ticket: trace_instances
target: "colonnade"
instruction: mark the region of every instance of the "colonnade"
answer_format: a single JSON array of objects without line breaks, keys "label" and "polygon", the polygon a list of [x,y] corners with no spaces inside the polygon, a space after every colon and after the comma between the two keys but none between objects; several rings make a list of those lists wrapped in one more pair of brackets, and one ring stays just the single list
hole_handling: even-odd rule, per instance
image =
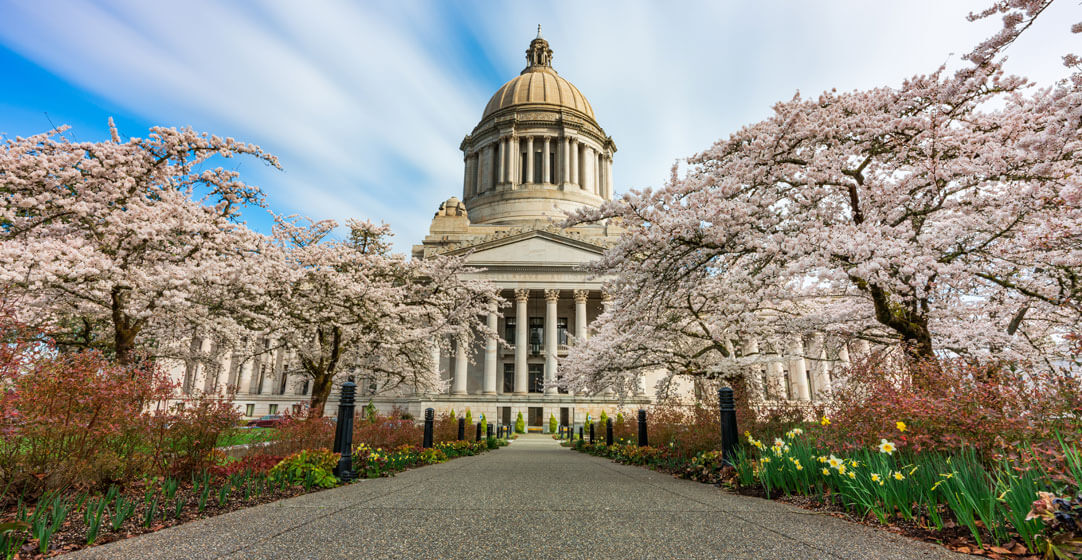
[{"label": "colonnade", "polygon": [[[545,302],[543,350],[544,364],[544,395],[558,395],[558,312],[562,291],[558,289],[544,289],[543,293]],[[513,395],[528,395],[528,349],[529,345],[528,306],[531,290],[518,288],[514,291],[515,327]],[[495,334],[484,340],[484,355],[481,394],[497,395],[498,340]],[[454,346],[454,361],[451,370],[451,395],[466,395],[468,386],[468,341],[456,340]],[[581,339],[588,339],[587,316],[587,302],[591,293],[587,290],[573,290],[574,312],[574,337]],[[498,317],[495,307],[487,311],[487,327],[496,334]],[[434,351],[434,363],[439,363],[437,346]]]},{"label": "colonnade", "polygon": [[[808,337],[800,336],[791,336],[772,342],[767,349],[755,338],[745,340],[741,348],[741,355],[745,357],[758,357],[749,365],[746,374],[749,392],[763,400],[819,401],[828,399],[834,372],[842,370],[850,365],[849,345],[843,342],[838,348],[835,357],[828,356],[828,349],[822,333],[815,333]],[[864,340],[855,340],[855,351],[862,356],[870,351],[869,343]]]},{"label": "colonnade", "polygon": [[272,341],[264,341],[265,352],[247,356],[235,352],[221,353],[212,339],[204,337],[193,337],[191,347],[192,353],[203,357],[187,359],[184,364],[184,385],[181,390],[183,394],[210,393],[235,388],[237,396],[254,395],[308,395],[311,391],[311,383],[307,387],[290,385],[290,381],[297,379],[303,380],[305,376],[290,376],[288,365],[296,362],[294,353],[281,348],[271,350]]},{"label": "colonnade", "polygon": [[573,136],[508,134],[465,155],[464,197],[469,198],[497,188],[517,189],[527,185],[556,185],[567,189],[575,187],[605,199],[612,198],[612,156]]}]

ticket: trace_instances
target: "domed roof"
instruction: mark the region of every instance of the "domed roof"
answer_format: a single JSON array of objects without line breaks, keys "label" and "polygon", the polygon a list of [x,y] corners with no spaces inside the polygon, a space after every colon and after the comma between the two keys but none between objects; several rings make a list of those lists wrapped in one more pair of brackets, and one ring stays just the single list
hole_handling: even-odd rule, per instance
[{"label": "domed roof", "polygon": [[552,52],[546,40],[541,37],[539,28],[537,38],[532,41],[529,48],[526,52],[528,65],[518,76],[510,80],[497,90],[486,106],[482,119],[502,109],[518,105],[541,104],[570,108],[580,112],[596,120],[592,107],[580,91],[568,81],[557,74],[551,65]]}]

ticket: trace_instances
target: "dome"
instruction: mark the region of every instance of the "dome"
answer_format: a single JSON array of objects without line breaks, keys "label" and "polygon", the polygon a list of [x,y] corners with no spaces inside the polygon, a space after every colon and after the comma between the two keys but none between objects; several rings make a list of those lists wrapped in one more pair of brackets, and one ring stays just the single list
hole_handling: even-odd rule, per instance
[{"label": "dome", "polygon": [[558,75],[551,65],[552,51],[546,40],[541,37],[539,29],[538,36],[531,43],[529,48],[526,52],[528,65],[520,74],[500,87],[485,107],[482,119],[500,110],[514,106],[534,104],[568,108],[582,113],[596,121],[592,108],[581,92],[567,80]]},{"label": "dome", "polygon": [[540,104],[564,107],[576,110],[596,120],[592,107],[580,91],[567,80],[557,74],[551,67],[531,67],[499,88],[487,104],[482,119],[502,109],[519,105]]}]

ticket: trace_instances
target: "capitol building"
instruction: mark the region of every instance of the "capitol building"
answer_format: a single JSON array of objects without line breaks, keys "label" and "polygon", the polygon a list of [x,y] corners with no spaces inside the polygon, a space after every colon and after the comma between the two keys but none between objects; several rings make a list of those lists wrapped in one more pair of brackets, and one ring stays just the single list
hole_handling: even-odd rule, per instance
[{"label": "capitol building", "polygon": [[[657,380],[641,379],[636,394],[620,397],[612,391],[578,395],[559,388],[560,364],[571,340],[589,338],[591,323],[607,305],[600,278],[592,278],[580,266],[598,258],[621,235],[617,225],[606,223],[559,227],[570,210],[599,206],[613,197],[615,141],[605,133],[585,95],[553,68],[553,50],[539,32],[526,51],[526,68],[496,91],[483,110],[480,121],[462,140],[464,170],[461,196],[451,196],[437,208],[426,236],[412,248],[412,258],[424,259],[442,255],[463,255],[480,277],[493,283],[510,306],[487,311],[487,325],[503,339],[476,339],[470,344],[444,344],[451,352],[432,351],[447,390],[438,394],[398,389],[386,391],[358,370],[359,401],[371,401],[379,410],[404,409],[419,418],[429,406],[439,412],[470,410],[475,419],[483,414],[492,422],[511,425],[520,413],[530,428],[547,430],[550,415],[562,425],[582,424],[590,416],[649,405],[654,401],[645,391]],[[283,351],[247,357],[226,357],[218,366],[189,361],[174,371],[185,393],[214,390],[219,387],[236,387],[236,403],[247,417],[278,413],[309,400],[311,385]],[[761,387],[762,398],[809,400],[822,395],[830,375],[824,361],[809,369],[803,359],[778,356],[753,370],[752,385]],[[327,411],[334,412],[338,395],[334,390]],[[681,389],[690,396],[690,384]]]}]

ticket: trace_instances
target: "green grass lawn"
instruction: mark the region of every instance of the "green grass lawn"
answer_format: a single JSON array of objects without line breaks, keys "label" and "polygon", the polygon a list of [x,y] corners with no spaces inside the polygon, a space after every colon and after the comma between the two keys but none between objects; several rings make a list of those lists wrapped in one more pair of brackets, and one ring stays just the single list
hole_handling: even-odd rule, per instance
[{"label": "green grass lawn", "polygon": [[230,446],[263,442],[277,439],[278,435],[278,430],[273,428],[235,428],[224,431],[220,436],[217,443],[217,447],[226,447]]}]

